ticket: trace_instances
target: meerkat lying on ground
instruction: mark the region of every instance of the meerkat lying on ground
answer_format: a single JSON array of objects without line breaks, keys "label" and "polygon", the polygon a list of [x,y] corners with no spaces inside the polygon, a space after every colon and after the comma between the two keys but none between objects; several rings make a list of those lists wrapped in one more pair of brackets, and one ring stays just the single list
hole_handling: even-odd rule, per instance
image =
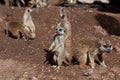
[{"label": "meerkat lying on ground", "polygon": [[24,13],[23,18],[23,19],[22,23],[25,28],[25,30],[30,32],[32,37],[35,38],[36,36],[35,30],[36,32],[35,26],[32,19],[31,14],[32,10],[33,12],[32,7],[29,8],[27,8]]},{"label": "meerkat lying on ground", "polygon": [[71,29],[71,25],[69,21],[68,20],[67,15],[63,7],[60,7],[60,15],[61,19],[59,23],[57,24],[57,28],[61,27],[65,29],[65,35],[66,33],[64,40],[65,38],[65,44],[67,52],[68,50],[67,55],[69,52],[69,56],[67,56],[68,61],[71,62],[72,58],[72,53],[71,49],[72,51],[71,46],[72,46],[71,41],[71,36],[72,34]]},{"label": "meerkat lying on ground", "polygon": [[60,27],[56,29],[56,35],[54,36],[54,40],[49,49],[50,50],[51,50],[56,53],[54,54],[53,58],[54,62],[58,65],[58,70],[64,61],[65,64],[68,64],[67,60],[67,56],[69,56],[69,55],[66,49],[65,44],[65,37],[66,33],[65,35],[65,29],[62,27]]},{"label": "meerkat lying on ground", "polygon": [[107,4],[111,3],[110,2],[110,0],[78,0],[78,2],[84,3],[93,4],[95,2],[99,2]]},{"label": "meerkat lying on ground", "polygon": [[103,59],[103,53],[107,52],[108,54],[113,48],[110,41],[105,41],[99,40],[101,41],[97,40],[87,39],[83,39],[80,41],[80,45],[79,43],[78,48],[76,56],[78,60],[79,61],[81,66],[83,65],[87,65],[85,64],[90,63],[91,68],[94,68],[95,66],[95,56],[97,56],[99,60],[101,66],[102,64],[103,67],[107,67]]},{"label": "meerkat lying on ground", "polygon": [[[25,30],[24,26],[20,23],[18,22],[7,22],[6,25],[6,29],[5,29],[8,36],[9,34],[10,33],[13,37],[17,37],[15,38],[20,39],[20,37],[25,37],[27,40],[27,38],[34,39],[29,31]],[[8,32],[9,32],[9,33],[8,34]]]},{"label": "meerkat lying on ground", "polygon": [[77,3],[77,0],[67,0],[67,2],[73,4]]}]

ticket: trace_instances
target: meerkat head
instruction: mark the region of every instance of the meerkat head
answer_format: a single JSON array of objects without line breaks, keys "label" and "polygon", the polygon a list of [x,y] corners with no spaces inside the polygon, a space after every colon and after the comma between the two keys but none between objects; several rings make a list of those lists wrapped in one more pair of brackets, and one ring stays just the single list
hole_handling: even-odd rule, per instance
[{"label": "meerkat head", "polygon": [[32,8],[27,8],[27,10],[26,11],[30,13],[31,12],[33,11]]},{"label": "meerkat head", "polygon": [[100,50],[103,52],[108,52],[112,51],[113,47],[110,41],[101,41],[99,42],[100,46]]},{"label": "meerkat head", "polygon": [[65,29],[63,27],[59,27],[56,29],[56,33],[60,35],[66,34],[65,33]]},{"label": "meerkat head", "polygon": [[66,11],[65,11],[64,7],[60,7],[60,15],[61,19],[63,19],[67,17]]}]

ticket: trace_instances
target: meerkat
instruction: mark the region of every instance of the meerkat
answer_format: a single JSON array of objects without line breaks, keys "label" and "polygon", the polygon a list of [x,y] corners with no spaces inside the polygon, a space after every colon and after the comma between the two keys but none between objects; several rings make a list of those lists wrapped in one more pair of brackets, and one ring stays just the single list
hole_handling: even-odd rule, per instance
[{"label": "meerkat", "polygon": [[11,6],[15,3],[14,2],[13,0],[4,0],[5,4],[5,5],[10,6]]},{"label": "meerkat", "polygon": [[50,50],[51,50],[56,53],[54,54],[53,58],[54,62],[59,66],[57,68],[59,69],[63,62],[66,64],[68,64],[67,60],[67,56],[69,56],[69,54],[67,52],[65,45],[65,34],[66,36],[65,31],[63,27],[60,27],[56,29],[56,34],[54,38],[54,40],[49,49]]},{"label": "meerkat", "polygon": [[8,33],[9,31],[12,36],[18,38],[16,39],[20,39],[20,37],[24,37],[26,39],[30,38],[28,39],[34,39],[34,38],[31,33],[32,32],[30,32],[26,30],[25,29],[23,25],[21,23],[17,22],[6,22],[6,28],[5,29],[8,36],[10,34]]},{"label": "meerkat", "polygon": [[24,13],[23,18],[22,25],[23,23],[23,25],[27,31],[31,32],[32,35],[35,39],[36,35],[35,30],[36,32],[35,26],[32,19],[31,14],[32,10],[33,12],[32,7],[29,8],[27,8]]},{"label": "meerkat", "polygon": [[95,2],[99,2],[107,4],[111,3],[110,2],[110,0],[78,0],[78,2],[84,3],[93,4]]},{"label": "meerkat", "polygon": [[8,6],[13,6],[15,4],[19,7],[21,7],[21,4],[25,5],[25,1],[23,0],[5,0],[5,4]]},{"label": "meerkat", "polygon": [[43,7],[47,6],[47,1],[49,0],[30,0],[29,3],[33,5],[36,5],[36,7]]},{"label": "meerkat", "polygon": [[90,39],[83,39],[79,42],[81,43],[78,45],[77,55],[76,56],[78,60],[80,63],[80,65],[86,65],[88,63],[89,64],[90,63],[91,68],[95,68],[95,56],[97,56],[99,60],[101,66],[102,64],[103,67],[107,67],[103,59],[103,53],[106,53],[104,52],[109,53],[111,51],[112,51],[113,48],[110,41],[99,40],[95,39],[96,40]]},{"label": "meerkat", "polygon": [[65,39],[65,45],[67,50],[69,54],[69,56],[67,56],[68,61],[71,62],[72,58],[72,54],[71,51],[72,53],[71,45],[72,47],[71,40],[71,36],[72,34],[71,29],[71,25],[69,21],[68,20],[67,15],[63,7],[60,7],[60,13],[61,19],[59,23],[57,24],[57,28],[62,27],[65,29],[65,34],[66,32]]},{"label": "meerkat", "polygon": [[67,2],[73,4],[77,3],[77,0],[67,0]]},{"label": "meerkat", "polygon": [[32,11],[32,9],[31,8],[27,8],[25,11],[24,15],[23,16],[23,22],[12,22],[8,20],[5,18],[4,17],[5,21],[4,22],[6,27],[5,28],[6,32],[10,31],[9,32],[13,35],[11,36],[17,37],[18,40],[20,37],[20,33],[22,33],[25,37],[25,38],[29,39],[27,38],[31,39],[35,39],[36,36],[35,31],[35,26],[32,20],[32,18],[30,14]]}]

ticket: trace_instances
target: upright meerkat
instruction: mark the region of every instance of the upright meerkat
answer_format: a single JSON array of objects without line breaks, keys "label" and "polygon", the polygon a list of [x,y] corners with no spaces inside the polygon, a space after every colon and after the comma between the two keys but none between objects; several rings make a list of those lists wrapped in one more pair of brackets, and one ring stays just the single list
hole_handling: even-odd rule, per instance
[{"label": "upright meerkat", "polygon": [[64,61],[65,64],[68,64],[67,60],[67,56],[69,56],[69,54],[67,52],[65,45],[65,34],[66,36],[65,29],[62,27],[60,27],[56,29],[56,35],[54,36],[54,40],[49,49],[50,50],[51,50],[56,53],[54,54],[53,58],[54,62],[58,65],[58,70]]},{"label": "upright meerkat", "polygon": [[65,34],[66,32],[65,39],[65,45],[67,50],[69,54],[69,56],[67,56],[68,61],[71,62],[72,58],[72,53],[71,44],[72,46],[71,40],[71,36],[72,34],[71,29],[71,25],[67,18],[67,15],[63,7],[60,7],[60,13],[61,19],[57,26],[57,28],[62,27],[65,29]]},{"label": "upright meerkat", "polygon": [[103,67],[107,67],[103,59],[103,53],[106,53],[104,52],[109,53],[113,48],[110,41],[105,41],[101,40],[101,41],[96,39],[92,39],[88,38],[89,39],[83,39],[81,40],[79,46],[78,44],[78,48],[76,56],[78,60],[79,61],[81,66],[84,65],[86,65],[88,63],[89,64],[90,63],[91,68],[94,68],[95,66],[95,61],[94,63],[95,59],[95,56],[97,56],[99,60],[101,66],[102,64]]},{"label": "upright meerkat", "polygon": [[23,23],[23,25],[27,31],[31,32],[32,37],[35,38],[36,36],[35,30],[36,32],[35,25],[34,25],[31,15],[32,10],[33,12],[32,8],[27,8],[24,13],[23,18],[22,25]]}]

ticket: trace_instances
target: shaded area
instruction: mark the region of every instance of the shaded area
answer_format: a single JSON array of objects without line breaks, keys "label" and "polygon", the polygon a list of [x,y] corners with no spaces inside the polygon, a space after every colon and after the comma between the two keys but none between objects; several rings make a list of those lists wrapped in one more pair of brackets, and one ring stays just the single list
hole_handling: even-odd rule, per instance
[{"label": "shaded area", "polygon": [[104,7],[99,7],[98,10],[100,11],[107,12],[116,13],[120,13],[120,0],[111,0],[109,4],[107,4],[101,5]]},{"label": "shaded area", "polygon": [[[15,6],[13,7],[19,6],[17,4],[18,2],[20,6],[25,7],[29,6],[28,1],[29,0],[24,0],[25,4],[23,4],[21,0],[11,0],[13,1],[9,0],[11,1],[8,0],[9,4],[9,6]],[[5,0],[0,0],[0,4],[5,5],[5,3],[6,5]]]},{"label": "shaded area", "polygon": [[120,7],[120,0],[111,0],[110,3],[111,7],[112,6]]},{"label": "shaded area", "polygon": [[98,22],[102,27],[104,29],[111,35],[113,35],[120,36],[120,25],[119,21],[111,16],[101,14],[97,14],[95,17]]},{"label": "shaded area", "polygon": [[51,65],[55,64],[54,63],[53,59],[54,53],[53,52],[46,49],[43,50],[46,52],[45,58],[47,59],[43,62]]},{"label": "shaded area", "polygon": [[120,7],[116,7],[108,5],[104,7],[99,7],[98,10],[103,12],[107,12],[116,13],[120,13]]},{"label": "shaded area", "polygon": [[0,0],[0,4],[5,4],[4,0]]}]

